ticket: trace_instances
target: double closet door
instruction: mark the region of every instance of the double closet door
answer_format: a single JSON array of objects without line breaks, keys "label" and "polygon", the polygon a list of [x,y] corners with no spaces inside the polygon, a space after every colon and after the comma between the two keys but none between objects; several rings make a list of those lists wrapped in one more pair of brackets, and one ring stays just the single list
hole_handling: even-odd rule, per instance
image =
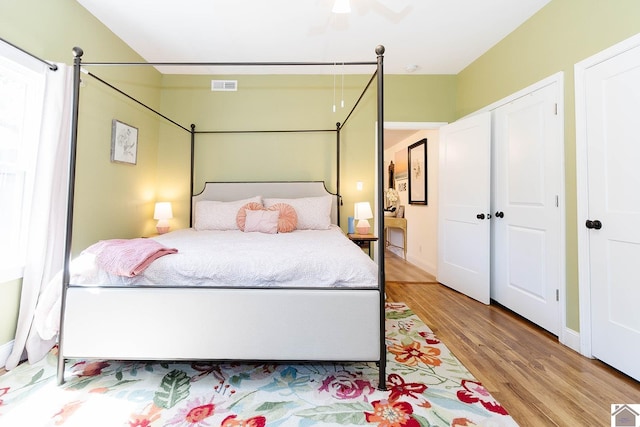
[{"label": "double closet door", "polygon": [[562,117],[558,112],[559,80],[555,79],[517,95],[489,110],[443,127],[440,133],[440,148],[438,254],[438,281],[486,304],[494,300],[557,335],[560,328],[560,284],[563,280],[563,225],[564,211],[560,204],[564,202],[563,181],[563,154]]}]

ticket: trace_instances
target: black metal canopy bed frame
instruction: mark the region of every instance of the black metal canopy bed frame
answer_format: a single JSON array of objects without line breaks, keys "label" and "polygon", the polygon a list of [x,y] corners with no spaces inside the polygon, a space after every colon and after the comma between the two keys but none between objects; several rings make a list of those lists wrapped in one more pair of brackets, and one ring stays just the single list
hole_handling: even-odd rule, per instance
[{"label": "black metal canopy bed frame", "polygon": [[[302,132],[306,131],[202,131],[180,125],[81,67],[108,65],[262,66],[278,66],[335,65],[335,63],[265,62],[251,63],[82,63],[82,49],[74,47],[74,76],[67,220],[60,315],[58,369],[58,384],[64,383],[65,366],[67,359],[257,361],[357,361],[376,362],[379,367],[379,389],[386,390],[385,299],[385,281],[384,260],[380,258],[372,285],[351,287],[289,286],[271,288],[226,286],[178,286],[174,284],[157,286],[81,285],[72,283],[70,272],[80,87],[81,72],[87,74],[191,134],[191,202],[190,224],[193,228],[195,203],[202,200],[230,201],[259,194],[263,197],[312,197],[332,195],[332,223],[339,225],[340,187],[340,131],[373,82],[377,79],[377,178],[378,194],[376,210],[378,219],[376,232],[384,244],[383,221],[383,123],[383,45],[375,49],[377,60],[370,62],[344,62],[339,65],[375,65],[376,69],[356,103],[343,122],[326,131],[336,132],[337,159],[336,194],[328,193],[323,182],[309,182],[207,183],[203,192],[194,195],[194,155],[196,135],[201,133],[266,132]],[[252,312],[248,318],[236,319],[234,309],[240,305],[251,308],[242,313]],[[172,313],[169,317],[165,312],[170,300]],[[193,335],[187,332],[197,330],[201,333]]]}]

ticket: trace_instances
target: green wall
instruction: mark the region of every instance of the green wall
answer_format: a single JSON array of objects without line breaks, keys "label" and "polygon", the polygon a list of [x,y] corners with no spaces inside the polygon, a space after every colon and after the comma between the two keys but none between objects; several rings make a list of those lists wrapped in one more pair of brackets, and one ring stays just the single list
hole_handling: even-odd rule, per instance
[{"label": "green wall", "polygon": [[[90,77],[82,74],[83,86],[81,91],[78,145],[78,160],[73,247],[74,251],[102,238],[113,237],[129,237],[150,233],[153,229],[152,214],[155,191],[159,121],[152,114],[145,112]],[[2,12],[0,16],[0,36],[28,51],[47,60],[73,64],[72,48],[79,45],[84,51],[83,62],[98,61],[142,61],[140,57],[75,1],[59,0],[2,0]],[[121,89],[141,99],[150,106],[157,108],[159,104],[161,75],[151,67],[85,67],[90,71]],[[139,128],[138,163],[135,167],[110,162],[111,130],[111,119],[117,119]]]},{"label": "green wall", "polygon": [[577,249],[577,213],[575,131],[574,64],[614,44],[640,32],[640,2],[636,0],[553,0],[538,13],[469,66],[458,75],[457,100],[457,116],[461,117],[503,98],[519,90],[560,71],[565,73],[565,150],[567,273],[567,327],[579,331],[579,317]]},{"label": "green wall", "polygon": [[[325,180],[329,191],[336,192],[336,122],[343,122],[362,93],[369,79],[369,75],[346,75],[344,79],[344,109],[340,109],[340,98],[336,101],[338,110],[333,113],[333,75],[260,75],[215,76],[216,79],[238,80],[238,92],[210,92],[211,76],[170,75],[163,77],[161,111],[173,120],[186,127],[193,123],[197,131],[224,130],[295,130],[308,129],[329,130],[329,132],[297,133],[196,134],[194,192],[199,192],[206,181],[269,180]],[[373,202],[375,145],[376,91],[373,84],[364,95],[341,131],[340,176],[344,206],[341,212],[341,224],[345,224],[347,216],[353,215],[353,203],[360,200],[362,193],[356,194],[355,181],[364,181],[365,199]],[[390,121],[423,121],[428,117],[444,121],[450,121],[455,115],[455,76],[385,76],[385,120]],[[189,134],[173,126],[163,125],[160,137],[158,192],[174,202],[175,215],[174,226],[188,227],[189,193]],[[343,91],[341,84],[337,89],[338,99]]]},{"label": "green wall", "polygon": [[13,340],[15,333],[15,329],[17,321],[22,280],[21,279],[17,279],[4,283],[0,283],[0,346]]},{"label": "green wall", "polygon": [[[160,124],[155,117],[122,100],[88,76],[82,74],[83,84],[80,105],[78,160],[74,231],[74,253],[101,238],[114,237],[131,237],[151,232],[154,226],[152,216],[157,170],[157,143]],[[63,0],[1,0],[0,37],[42,58],[52,61],[73,64],[72,47],[79,46],[86,51],[82,61],[141,61],[141,58],[75,1]],[[151,67],[132,69],[91,67],[91,71],[143,99],[151,106],[159,106],[161,75]],[[111,119],[117,119],[140,128],[138,165],[134,167],[110,162]],[[15,296],[19,296],[21,279],[0,284],[0,311],[3,315],[0,324],[0,345],[13,339],[18,308]]]}]

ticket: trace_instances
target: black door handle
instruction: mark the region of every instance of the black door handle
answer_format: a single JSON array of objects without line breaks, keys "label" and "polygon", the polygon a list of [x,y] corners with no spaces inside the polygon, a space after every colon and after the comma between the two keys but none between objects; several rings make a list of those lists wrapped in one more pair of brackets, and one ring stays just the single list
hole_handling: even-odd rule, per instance
[{"label": "black door handle", "polygon": [[496,217],[499,218],[504,218],[504,212],[500,211],[497,211],[495,214]]},{"label": "black door handle", "polygon": [[602,224],[601,221],[597,220],[587,220],[585,224],[588,229],[594,229],[598,230],[602,228]]},{"label": "black door handle", "polygon": [[476,215],[477,219],[478,219],[482,220],[485,219],[485,214],[481,213]]}]

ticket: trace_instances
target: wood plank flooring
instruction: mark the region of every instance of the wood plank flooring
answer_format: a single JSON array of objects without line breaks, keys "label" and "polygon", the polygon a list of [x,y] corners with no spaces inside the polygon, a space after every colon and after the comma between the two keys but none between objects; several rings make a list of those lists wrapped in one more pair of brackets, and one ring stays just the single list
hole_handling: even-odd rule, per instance
[{"label": "wood plank flooring", "polygon": [[389,301],[406,303],[435,333],[470,371],[509,412],[520,426],[611,426],[610,410],[613,403],[640,404],[640,383],[628,377],[599,361],[586,358],[558,342],[557,338],[499,305],[486,306],[431,280],[423,282],[414,278],[431,277],[398,257],[387,252],[385,271],[387,278],[386,294]]}]

